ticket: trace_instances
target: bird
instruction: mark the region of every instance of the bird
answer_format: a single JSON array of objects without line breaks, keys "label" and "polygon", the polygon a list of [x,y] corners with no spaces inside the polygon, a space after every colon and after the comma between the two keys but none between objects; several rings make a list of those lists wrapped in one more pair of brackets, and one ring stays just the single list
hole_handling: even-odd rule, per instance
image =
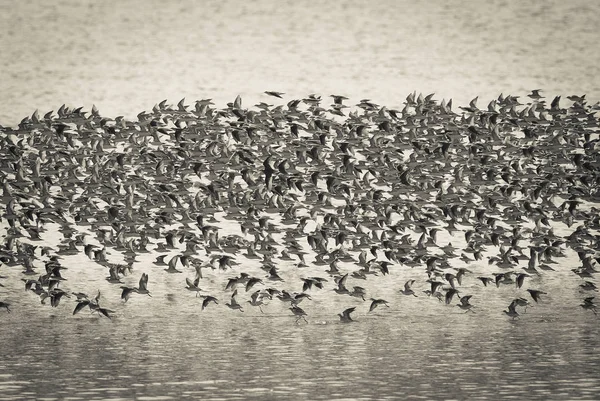
[{"label": "bird", "polygon": [[101,314],[106,317],[110,319],[112,319],[110,314],[115,312],[106,308],[97,307],[99,308],[95,309]]},{"label": "bird", "polygon": [[247,293],[254,285],[258,284],[262,284],[264,282],[260,279],[255,277],[250,277],[246,283],[246,287],[245,289]]},{"label": "bird", "polygon": [[530,95],[529,93],[527,96],[534,100],[537,100],[543,98],[540,94],[541,90],[542,89],[533,89]]},{"label": "bird", "polygon": [[73,315],[77,314],[79,312],[88,305],[89,308],[90,302],[88,299],[82,299],[77,301],[77,304],[73,312]]},{"label": "bird", "polygon": [[366,291],[365,288],[358,286],[354,286],[352,291],[351,291],[349,295],[355,297],[361,298],[364,302],[365,300]]},{"label": "bird", "polygon": [[128,301],[132,293],[145,294],[151,297],[150,293],[147,289],[148,275],[145,273],[143,273],[139,281],[138,287],[121,286],[122,290],[121,294],[121,298],[124,302]]},{"label": "bird", "polygon": [[[584,281],[577,282],[577,291],[594,296],[598,261],[597,152],[600,142],[596,134],[600,104],[588,104],[585,96],[569,96],[572,105],[561,108],[559,95],[547,106],[541,89],[534,89],[521,105],[517,96],[501,96],[479,109],[477,97],[455,114],[451,101],[436,102],[431,95],[408,94],[404,110],[393,110],[364,99],[347,111],[346,96],[331,95],[333,105],[323,108],[321,97],[315,94],[277,106],[262,103],[254,109],[243,109],[241,97],[219,110],[210,99],[197,101],[194,111],[181,100],[174,108],[163,101],[134,121],[101,117],[95,106],[90,113],[65,106],[40,118],[38,111],[21,121],[18,129],[0,127],[0,218],[4,231],[0,247],[0,268],[22,265],[25,285],[25,296],[60,309],[61,298],[75,296],[73,315],[87,309],[110,318],[115,313],[77,290],[87,276],[60,264],[63,256],[80,254],[90,265],[108,269],[107,282],[120,286],[123,303],[134,293],[150,295],[146,273],[136,288],[124,283],[138,255],[155,251],[150,266],[164,266],[166,273],[179,273],[177,264],[195,268],[197,277],[186,279],[186,291],[194,291],[204,307],[217,299],[201,295],[199,280],[234,292],[239,284],[253,295],[238,304],[235,291],[228,306],[238,309],[247,302],[265,312],[263,301],[274,296],[294,307],[314,297],[320,307],[329,306],[327,289],[364,300],[374,286],[381,289],[395,265],[406,265],[428,275],[424,293],[452,306],[454,296],[469,291],[469,272],[489,289],[481,303],[518,291],[506,312],[515,318],[526,313],[531,301],[521,291],[534,282],[542,287],[527,290],[534,302],[543,303],[547,283],[563,278],[558,258],[569,258],[576,252],[580,265],[568,267]],[[218,273],[239,267],[244,259],[253,259],[268,275],[253,277],[245,271],[232,278]],[[298,268],[307,271],[322,265],[336,283],[329,288],[327,280],[296,273]],[[464,246],[439,246],[444,230],[451,236],[463,231]],[[402,286],[399,294],[417,296],[415,286],[423,282],[416,276]],[[487,261],[501,272],[488,274],[478,262],[493,249]],[[471,311],[470,294],[453,305]],[[594,299],[585,298],[580,307],[596,312]],[[230,232],[225,221],[239,222],[241,233]],[[383,301],[371,297],[369,314]],[[11,278],[0,277],[0,289],[6,290]],[[366,282],[362,287],[349,285],[348,278]],[[265,95],[281,98],[285,93],[266,90]],[[279,288],[262,289],[265,281]],[[283,290],[283,283],[302,293]]]},{"label": "bird", "polygon": [[531,305],[525,298],[520,297],[513,300],[514,303],[515,301],[516,306],[520,306],[524,307],[524,311],[526,312],[527,311],[527,307]]},{"label": "bird", "polygon": [[262,314],[263,313],[265,312],[262,309],[261,305],[265,304],[264,303],[262,299],[259,299],[260,294],[261,294],[260,290],[256,290],[251,296],[251,298],[248,302],[249,304],[253,306],[258,307]]},{"label": "bird", "polygon": [[284,93],[273,91],[265,91],[264,93],[270,96],[276,97],[278,98],[282,98],[282,95],[286,94]]},{"label": "bird", "polygon": [[[412,295],[416,297],[418,296],[416,294],[413,289],[412,291],[412,285],[417,281],[413,279],[407,281],[404,286],[404,289],[400,290],[400,292],[404,295]],[[435,291],[433,288],[433,283],[432,285],[432,292],[436,292]]]},{"label": "bird", "polygon": [[139,285],[138,286],[135,290],[138,294],[147,294],[145,295],[151,296],[151,295],[147,288],[148,278],[148,274],[144,273],[143,273],[139,281]]},{"label": "bird", "polygon": [[180,259],[180,255],[175,255],[169,260],[168,264],[168,268],[163,270],[169,273],[181,273],[183,272],[177,269],[176,268],[177,263]]},{"label": "bird", "polygon": [[303,319],[307,324],[308,322],[305,317],[307,315],[305,311],[296,305],[294,305],[289,308],[296,317],[296,324],[298,323],[300,319]]},{"label": "bird", "polygon": [[459,291],[453,288],[448,288],[447,290],[446,288],[445,301],[445,302],[447,305],[451,303],[454,296],[455,294],[456,296],[459,292]]},{"label": "bird", "polygon": [[237,301],[235,297],[237,296],[237,290],[235,290],[232,295],[231,298],[230,303],[228,303],[224,304],[230,308],[230,309],[234,310],[238,310],[241,312],[243,312],[243,308],[242,307]]},{"label": "bird", "polygon": [[308,278],[300,278],[303,282],[303,287],[302,291],[305,292],[311,289],[312,289],[313,286],[317,288],[322,289],[323,287],[323,282],[326,282],[327,280],[323,278],[317,277],[310,277]]},{"label": "bird", "polygon": [[598,291],[597,288],[597,287],[593,282],[589,281],[585,281],[584,283],[579,285],[580,288],[585,291]]},{"label": "bird", "polygon": [[373,311],[376,307],[380,305],[384,305],[389,308],[389,305],[387,301],[383,299],[379,299],[371,298],[371,302],[372,301],[369,308],[369,313]]},{"label": "bird", "polygon": [[524,282],[525,278],[530,276],[529,274],[525,273],[519,273],[516,278],[516,284],[517,288],[521,288]]},{"label": "bird", "polygon": [[479,276],[481,277],[477,277],[483,284],[486,288],[487,286],[487,285],[494,282],[494,279],[487,277]]},{"label": "bird", "polygon": [[537,303],[538,303],[540,299],[540,295],[544,295],[548,293],[539,290],[529,289],[527,289],[532,299]]},{"label": "bird", "polygon": [[586,310],[590,310],[596,315],[597,315],[597,311],[596,306],[593,301],[595,297],[587,297],[589,298],[585,298],[583,302],[580,306],[584,309]]},{"label": "bird", "polygon": [[125,302],[127,302],[129,300],[131,293],[135,292],[135,288],[133,287],[121,286],[122,291],[121,294],[121,299]]},{"label": "bird", "polygon": [[460,303],[456,305],[466,312],[470,312],[468,311],[475,312],[472,310],[473,306],[473,305],[469,303],[472,296],[473,295],[469,295],[461,297],[460,298]]},{"label": "bird", "polygon": [[337,283],[337,288],[334,288],[334,291],[339,294],[350,294],[350,291],[346,288],[345,284],[347,280],[348,276],[348,272],[346,274],[340,277],[336,277],[335,279],[336,285]]},{"label": "bird", "polygon": [[342,105],[343,104],[343,100],[348,100],[348,98],[344,96],[340,95],[330,95],[331,98],[332,96],[334,103],[334,104],[338,105]]},{"label": "bird", "polygon": [[425,291],[424,292],[429,296],[434,296],[440,300],[441,301],[444,297],[438,290],[443,284],[444,283],[438,281],[432,280],[431,279],[427,281],[430,283],[430,289]]},{"label": "bird", "polygon": [[516,310],[516,304],[514,301],[508,306],[508,310],[507,311],[503,311],[506,315],[510,317],[514,320],[514,319],[519,318],[519,314]]},{"label": "bird", "polygon": [[339,317],[341,322],[344,323],[348,323],[354,321],[351,317],[350,314],[355,311],[356,307],[351,307],[346,309],[340,314],[338,314]]},{"label": "bird", "polygon": [[218,304],[218,300],[214,297],[209,295],[205,296],[202,296],[204,299],[202,303],[201,311],[202,310],[203,310],[212,302],[216,304]]},{"label": "bird", "polygon": [[49,293],[52,308],[53,307],[58,307],[59,304],[62,297],[65,296],[69,298],[70,296],[64,291],[58,288],[52,289]]},{"label": "bird", "polygon": [[199,284],[200,277],[198,276],[197,275],[193,282],[188,278],[186,278],[186,288],[187,290],[196,292],[196,297],[200,296],[199,295],[199,292],[202,291],[198,286]]},{"label": "bird", "polygon": [[110,276],[105,279],[110,283],[117,284],[123,283],[122,282],[119,276],[118,269],[116,266],[111,266],[109,269],[109,275]]}]

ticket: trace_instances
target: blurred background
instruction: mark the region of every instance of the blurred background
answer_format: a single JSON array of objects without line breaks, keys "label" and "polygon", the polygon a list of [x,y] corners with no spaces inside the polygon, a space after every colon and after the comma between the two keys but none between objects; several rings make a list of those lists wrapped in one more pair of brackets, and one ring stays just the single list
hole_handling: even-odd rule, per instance
[{"label": "blurred background", "polygon": [[[220,109],[240,94],[245,108],[262,101],[279,104],[314,93],[324,96],[335,94],[348,96],[352,105],[365,98],[389,107],[399,107],[410,92],[436,93],[436,100],[453,98],[455,105],[464,105],[477,95],[481,107],[501,93],[525,96],[533,89],[542,89],[543,96],[586,94],[591,103],[600,99],[600,30],[600,3],[585,0],[529,2],[513,0],[478,1],[466,0],[425,1],[414,0],[346,1],[289,1],[269,0],[237,1],[229,0],[207,1],[136,0],[102,1],[61,0],[55,1],[32,0],[0,3],[0,124],[11,127],[38,108],[41,115],[62,105],[90,110],[94,103],[104,116],[132,118],[164,99],[175,105],[184,96],[187,104],[210,97]],[[286,92],[283,101],[263,94],[265,90]]]}]

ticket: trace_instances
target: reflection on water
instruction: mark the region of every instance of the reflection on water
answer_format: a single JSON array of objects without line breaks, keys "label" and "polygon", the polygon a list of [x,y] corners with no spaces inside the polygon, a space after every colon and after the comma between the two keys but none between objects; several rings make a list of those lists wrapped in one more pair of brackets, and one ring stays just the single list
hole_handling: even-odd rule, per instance
[{"label": "reflection on water", "polygon": [[[489,317],[484,325],[477,325],[463,316],[450,314],[444,318],[379,319],[368,317],[347,325],[335,322],[294,325],[285,317],[266,318],[252,317],[222,320],[192,315],[176,315],[167,323],[158,319],[122,319],[112,322],[98,318],[77,320],[42,318],[24,326],[17,318],[5,321],[0,331],[4,340],[0,353],[0,400],[25,398],[114,399],[178,399],[185,396],[206,399],[373,399],[398,398],[493,399],[504,398],[525,399],[597,399],[600,386],[600,369],[596,350],[600,345],[599,323],[576,321],[567,316],[559,323],[537,320],[508,321]],[[572,323],[570,331],[561,328]]]}]

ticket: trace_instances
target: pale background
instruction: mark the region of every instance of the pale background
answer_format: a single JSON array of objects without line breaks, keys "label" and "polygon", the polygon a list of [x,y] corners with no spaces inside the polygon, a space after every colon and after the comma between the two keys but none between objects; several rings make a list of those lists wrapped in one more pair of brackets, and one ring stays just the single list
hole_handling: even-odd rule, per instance
[{"label": "pale background", "polygon": [[185,96],[187,104],[202,98],[213,98],[218,107],[224,107],[240,93],[246,108],[266,99],[265,90],[286,92],[283,102],[312,93],[347,95],[353,105],[364,97],[393,108],[401,104],[409,92],[436,93],[436,100],[452,98],[458,106],[479,95],[480,106],[502,93],[524,96],[532,89],[543,89],[546,96],[584,94],[592,101],[600,100],[600,30],[600,2],[583,0],[526,2],[513,0],[495,1],[448,0],[444,1],[277,1],[267,0],[245,1],[94,1],[64,0],[52,2],[38,1],[0,2],[0,125],[14,125],[38,108],[41,114],[63,105],[90,108],[94,103],[104,116],[132,118],[165,98],[174,104]]}]

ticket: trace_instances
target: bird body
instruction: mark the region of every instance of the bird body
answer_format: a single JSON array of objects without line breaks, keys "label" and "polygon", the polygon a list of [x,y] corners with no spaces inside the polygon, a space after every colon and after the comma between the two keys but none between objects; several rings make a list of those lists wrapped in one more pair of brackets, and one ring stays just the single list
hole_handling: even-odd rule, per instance
[{"label": "bird body", "polygon": [[200,278],[198,275],[193,281],[188,278],[186,278],[186,288],[187,290],[196,292],[196,296],[199,296],[199,294],[202,290],[198,287]]},{"label": "bird body", "polygon": [[457,306],[466,312],[475,312],[472,310],[473,306],[470,302],[472,295],[468,295],[460,298],[460,302]]},{"label": "bird body", "polygon": [[[408,280],[405,284],[403,289],[399,291],[404,295],[411,295],[417,297],[417,296],[413,289],[412,290],[412,286],[415,282],[414,278],[413,280]],[[436,289],[433,289],[433,283],[432,285],[432,292],[435,292]]]},{"label": "bird body", "polygon": [[256,290],[251,296],[251,299],[247,302],[252,306],[258,307],[262,314],[263,313],[264,313],[261,306],[264,305],[264,301],[260,298],[260,294],[261,294],[260,290]]},{"label": "bird body", "polygon": [[599,314],[597,312],[596,306],[593,301],[595,297],[587,297],[589,298],[585,298],[583,303],[580,305],[583,309],[587,310],[591,310],[595,315]]},{"label": "bird body", "polygon": [[203,295],[204,299],[202,303],[202,306],[201,310],[203,310],[212,302],[216,304],[218,304],[218,300],[214,297],[209,295],[208,296],[204,296]]},{"label": "bird body", "polygon": [[384,305],[389,308],[389,305],[387,301],[383,299],[377,299],[371,298],[371,302],[372,301],[369,308],[369,313],[373,311],[374,309],[380,305]]},{"label": "bird body", "polygon": [[296,322],[297,324],[301,318],[302,319],[307,323],[309,323],[308,322],[305,317],[307,315],[305,311],[296,305],[294,305],[289,308],[296,317],[297,317]]},{"label": "bird body", "polygon": [[236,298],[237,294],[237,290],[235,290],[232,295],[230,301],[230,302],[225,304],[226,306],[233,310],[238,310],[243,313],[243,309],[241,305],[237,302]]},{"label": "bird body", "polygon": [[506,315],[512,318],[513,320],[519,318],[519,314],[516,310],[516,304],[514,301],[508,306],[508,310],[507,311],[503,311]]}]

